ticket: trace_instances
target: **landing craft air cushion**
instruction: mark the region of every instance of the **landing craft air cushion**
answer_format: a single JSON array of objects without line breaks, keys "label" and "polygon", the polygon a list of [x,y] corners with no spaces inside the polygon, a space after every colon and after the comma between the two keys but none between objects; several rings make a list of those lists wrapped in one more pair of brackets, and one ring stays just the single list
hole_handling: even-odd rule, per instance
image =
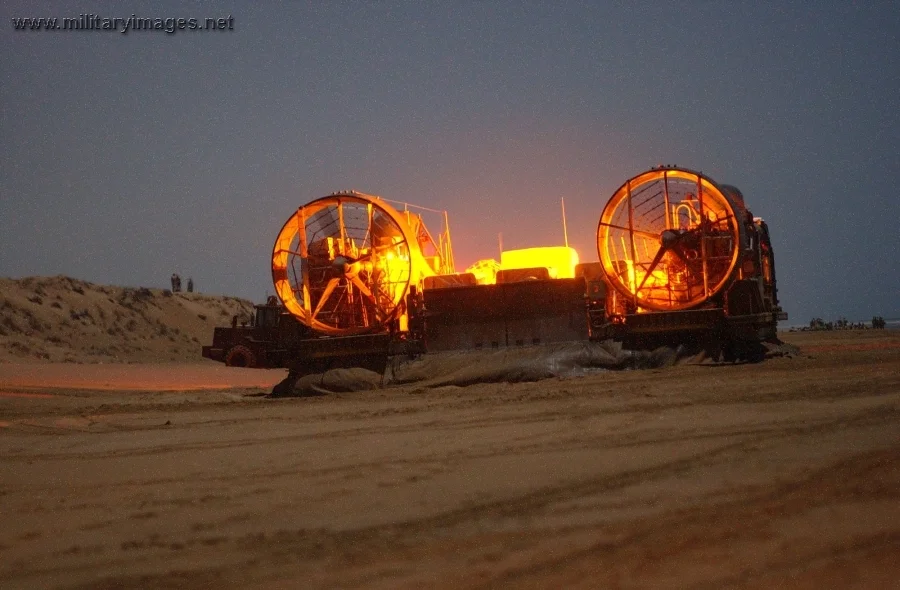
[{"label": "landing craft air cushion", "polygon": [[[657,167],[627,180],[613,195],[602,211],[597,229],[598,262],[579,263],[576,251],[564,246],[503,252],[500,262],[482,259],[462,272],[455,271],[447,213],[407,206],[401,211],[382,198],[353,191],[339,192],[307,203],[291,215],[277,236],[272,255],[272,275],[278,302],[265,308],[266,325],[250,335],[237,329],[217,328],[212,346],[203,348],[203,356],[217,360],[239,359],[242,365],[287,367],[296,376],[339,366],[360,366],[380,370],[391,355],[456,350],[510,347],[565,341],[617,339],[632,347],[700,346],[713,358],[729,360],[757,358],[763,341],[775,339],[776,322],[788,318],[778,305],[772,245],[766,223],[750,213],[738,188],[719,184],[699,172],[675,167]],[[425,224],[422,212],[440,213],[442,226],[435,239]]]}]

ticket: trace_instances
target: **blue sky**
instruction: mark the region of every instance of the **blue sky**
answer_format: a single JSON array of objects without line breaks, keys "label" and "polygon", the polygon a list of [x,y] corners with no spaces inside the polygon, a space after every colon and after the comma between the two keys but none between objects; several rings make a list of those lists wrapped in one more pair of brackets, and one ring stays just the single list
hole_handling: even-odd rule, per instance
[{"label": "blue sky", "polygon": [[[900,3],[798,2],[454,2],[170,3],[82,3],[77,6],[12,2],[0,7],[0,277],[64,274],[102,283],[164,287],[173,271],[192,276],[199,290],[262,300],[272,289],[268,266],[272,243],[283,222],[298,205],[336,190],[353,189],[449,211],[457,261],[464,264],[495,255],[499,231],[507,248],[560,244],[559,198],[565,197],[570,240],[584,260],[596,260],[595,228],[605,202],[625,179],[660,163],[691,167],[742,190],[752,213],[767,220],[773,237],[781,302],[795,324],[814,317],[859,319],[900,316],[900,203],[896,181],[900,173]],[[234,17],[233,32],[14,31],[12,17],[76,17],[81,13],[110,17]]]}]

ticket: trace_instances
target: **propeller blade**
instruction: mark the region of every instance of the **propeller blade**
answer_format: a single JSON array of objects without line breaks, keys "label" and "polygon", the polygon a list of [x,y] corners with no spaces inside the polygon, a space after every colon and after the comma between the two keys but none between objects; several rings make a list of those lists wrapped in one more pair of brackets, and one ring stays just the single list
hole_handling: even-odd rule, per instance
[{"label": "propeller blade", "polygon": [[666,246],[661,246],[658,250],[640,285],[636,290],[639,291],[643,288],[648,279],[659,263],[667,250]]},{"label": "propeller blade", "polygon": [[373,261],[375,254],[373,251],[366,253],[361,256],[352,262],[357,263],[369,262]]},{"label": "propeller blade", "polygon": [[376,303],[374,296],[370,290],[360,278],[356,275],[351,278],[351,282],[366,296],[371,300]]},{"label": "propeller blade", "polygon": [[312,313],[311,317],[315,319],[327,300],[331,295],[335,288],[340,282],[340,278],[331,278],[327,284],[322,294],[318,301],[315,309]]}]

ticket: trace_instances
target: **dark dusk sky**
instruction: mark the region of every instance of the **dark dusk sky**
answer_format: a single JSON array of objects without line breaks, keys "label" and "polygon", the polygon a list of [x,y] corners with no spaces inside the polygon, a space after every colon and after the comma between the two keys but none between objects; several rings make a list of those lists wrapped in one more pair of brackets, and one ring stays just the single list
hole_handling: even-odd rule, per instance
[{"label": "dark dusk sky", "polygon": [[[630,177],[662,162],[696,169],[741,189],[752,212],[768,221],[773,239],[781,302],[794,324],[843,315],[852,320],[900,315],[900,2],[456,2],[168,3],[3,3],[0,16],[0,276],[67,275],[99,283],[165,287],[172,272],[193,277],[199,291],[261,299],[273,291],[268,263],[275,235],[296,206],[339,189],[353,189],[449,211],[458,267],[496,254],[499,231],[507,248],[562,244],[559,198],[565,197],[570,239],[584,261],[596,260],[595,231],[601,210],[613,191]],[[233,32],[16,31],[13,17],[76,17],[81,13],[109,17],[233,17]]]}]

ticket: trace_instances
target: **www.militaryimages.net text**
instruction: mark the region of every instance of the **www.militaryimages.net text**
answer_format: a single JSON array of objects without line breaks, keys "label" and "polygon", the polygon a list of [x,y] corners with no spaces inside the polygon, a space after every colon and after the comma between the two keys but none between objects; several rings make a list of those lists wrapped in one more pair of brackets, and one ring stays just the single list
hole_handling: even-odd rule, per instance
[{"label": "www.militaryimages.net text", "polygon": [[88,31],[117,32],[125,34],[135,31],[154,31],[174,34],[180,31],[234,31],[234,17],[230,15],[219,17],[189,18],[181,17],[158,17],[154,18],[140,17],[134,14],[128,17],[106,17],[93,14],[80,14],[76,17],[12,17],[13,30],[24,31]]}]

